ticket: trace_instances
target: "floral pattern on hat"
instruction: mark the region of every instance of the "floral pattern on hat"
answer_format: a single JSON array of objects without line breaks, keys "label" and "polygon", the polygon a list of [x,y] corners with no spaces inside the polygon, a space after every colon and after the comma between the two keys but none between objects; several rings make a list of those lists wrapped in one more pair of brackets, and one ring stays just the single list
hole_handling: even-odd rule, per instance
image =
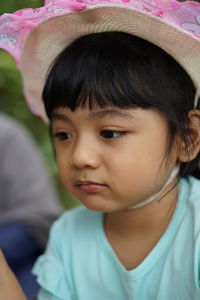
[{"label": "floral pattern on hat", "polygon": [[[196,2],[178,2],[175,0],[131,0],[70,0],[46,0],[44,6],[36,9],[23,9],[11,14],[5,14],[0,17],[0,47],[10,52],[14,57],[18,64],[20,61],[20,54],[22,50],[24,41],[31,30],[45,20],[57,15],[66,14],[71,12],[84,10],[93,6],[106,5],[121,5],[130,8],[141,10],[150,15],[161,18],[166,21],[179,27],[182,29],[199,36],[200,32],[199,28],[200,4]],[[198,11],[198,15],[195,15]]]},{"label": "floral pattern on hat", "polygon": [[[34,9],[22,9],[12,14],[5,14],[0,17],[0,48],[4,49],[10,53],[15,59],[18,66],[20,67],[21,60],[25,42],[31,31],[46,20],[51,19],[57,16],[71,14],[74,12],[84,11],[92,8],[105,7],[113,7],[127,8],[145,16],[150,16],[154,20],[158,19],[164,23],[171,26],[171,30],[176,30],[183,33],[189,37],[189,41],[200,39],[200,3],[192,1],[180,2],[173,0],[45,0],[45,6]],[[28,101],[32,111],[37,114],[40,114],[40,108],[35,98],[30,96],[29,92],[25,91]]]},{"label": "floral pattern on hat", "polygon": [[199,35],[200,37],[200,15],[198,16],[196,16],[196,23],[182,23],[181,25],[184,29],[194,32],[195,35]]}]

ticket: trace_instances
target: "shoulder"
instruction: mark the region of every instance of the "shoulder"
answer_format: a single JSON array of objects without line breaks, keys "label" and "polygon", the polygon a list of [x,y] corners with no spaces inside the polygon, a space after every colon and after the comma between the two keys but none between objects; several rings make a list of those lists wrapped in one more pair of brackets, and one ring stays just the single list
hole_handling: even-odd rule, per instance
[{"label": "shoulder", "polygon": [[37,261],[33,269],[33,273],[37,276],[39,282],[42,289],[61,299],[65,296],[65,299],[72,299],[72,295],[74,292],[73,288],[74,284],[73,281],[76,276],[79,277],[83,271],[82,267],[85,263],[85,269],[87,269],[88,263],[88,252],[91,251],[91,243],[95,243],[94,240],[96,235],[94,236],[98,226],[96,223],[99,220],[102,213],[91,211],[82,206],[78,207],[65,212],[54,223],[50,232],[50,236],[47,248],[45,252]]},{"label": "shoulder", "polygon": [[186,224],[187,228],[190,228],[190,231],[194,233],[192,234],[195,240],[196,239],[198,235],[200,239],[200,180],[194,177],[190,176],[181,180],[180,198],[180,202],[185,203],[185,210],[182,221]]},{"label": "shoulder", "polygon": [[77,240],[83,236],[93,234],[94,232],[97,228],[97,223],[99,223],[100,225],[102,213],[100,212],[92,211],[81,205],[77,207],[67,211],[62,214],[54,223],[51,230],[51,237],[57,239],[57,240],[66,242],[66,238],[68,241],[72,239]]},{"label": "shoulder", "polygon": [[25,130],[22,125],[18,121],[13,118],[12,118],[5,114],[1,113],[0,114],[0,126],[1,138],[5,138],[9,135],[13,134],[13,135],[17,132],[25,132]]},{"label": "shoulder", "polygon": [[[200,209],[200,180],[191,176],[184,180],[183,185],[183,192],[188,195],[188,199],[185,216],[181,225],[181,227],[183,230],[182,238],[185,239],[184,252],[184,256],[190,258],[188,257],[193,257],[194,262],[192,264],[194,267],[194,273],[199,275],[200,265]],[[199,281],[200,279],[198,275],[198,281],[197,285],[199,285]]]},{"label": "shoulder", "polygon": [[35,143],[34,143],[30,133],[29,132],[21,123],[13,118],[12,118],[7,115],[0,113],[0,148],[1,154],[6,148],[6,154],[7,152],[12,153],[22,153],[26,155],[30,152],[32,156],[32,154],[36,149]]},{"label": "shoulder", "polygon": [[15,128],[15,126],[17,123],[18,122],[14,121],[14,119],[3,113],[0,113],[0,125],[2,129],[2,126],[9,129],[11,128]]},{"label": "shoulder", "polygon": [[194,177],[190,176],[185,179],[182,179],[181,182],[181,186],[183,198],[186,194],[187,195],[188,205],[192,207],[199,207],[200,205],[200,180]]}]

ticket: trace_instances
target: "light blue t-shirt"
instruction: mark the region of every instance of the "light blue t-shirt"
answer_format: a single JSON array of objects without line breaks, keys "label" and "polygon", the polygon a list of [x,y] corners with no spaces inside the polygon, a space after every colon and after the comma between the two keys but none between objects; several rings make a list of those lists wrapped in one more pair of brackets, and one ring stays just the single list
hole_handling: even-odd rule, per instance
[{"label": "light blue t-shirt", "polygon": [[199,274],[200,268],[200,181],[190,176],[188,179],[182,179],[179,185],[179,197],[176,209],[169,225],[167,229],[157,244],[140,265],[131,271],[127,271],[120,262],[108,241],[104,232],[103,225],[103,213],[91,211],[82,206],[67,212],[55,222],[52,228],[49,243],[45,254],[39,258],[34,268],[34,272],[38,277],[38,281],[42,288],[39,294],[38,300],[196,300],[200,300]]}]

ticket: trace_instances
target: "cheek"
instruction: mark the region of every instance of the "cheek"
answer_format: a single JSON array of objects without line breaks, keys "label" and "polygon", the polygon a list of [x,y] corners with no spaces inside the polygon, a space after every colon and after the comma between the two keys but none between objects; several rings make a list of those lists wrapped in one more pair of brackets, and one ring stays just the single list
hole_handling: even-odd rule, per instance
[{"label": "cheek", "polygon": [[152,143],[149,141],[148,143],[141,141],[136,144],[128,146],[126,150],[122,149],[119,153],[110,157],[110,161],[112,161],[112,165],[113,181],[122,182],[125,187],[130,186],[133,182],[141,185],[141,181],[146,184],[150,184],[156,181],[158,177],[163,176],[165,177],[165,173],[167,173],[167,169],[166,165],[170,167],[170,158],[169,160],[169,165],[166,160],[166,143],[162,141],[160,142]]},{"label": "cheek", "polygon": [[69,169],[68,164],[69,166],[69,160],[67,156],[66,155],[65,151],[61,151],[61,149],[57,148],[56,151],[56,162],[58,170],[58,173],[61,180],[64,185],[66,186],[66,183],[68,186],[69,176]]},{"label": "cheek", "polygon": [[149,143],[141,141],[138,141],[135,143],[127,146],[121,149],[116,153],[115,154],[114,150],[108,158],[108,160],[112,161],[112,164],[113,168],[117,168],[122,169],[125,173],[125,170],[133,170],[136,168],[143,169],[148,172],[149,169],[156,168],[156,169],[161,166],[160,165],[164,159],[166,154],[166,149],[163,145],[163,148],[160,143],[156,144],[149,142]]}]

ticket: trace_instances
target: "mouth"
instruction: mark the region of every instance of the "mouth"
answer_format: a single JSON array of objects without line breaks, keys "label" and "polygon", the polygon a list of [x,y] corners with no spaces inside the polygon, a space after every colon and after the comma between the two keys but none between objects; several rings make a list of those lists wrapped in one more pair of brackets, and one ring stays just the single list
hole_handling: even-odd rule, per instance
[{"label": "mouth", "polygon": [[107,185],[92,181],[86,181],[78,180],[74,182],[74,186],[79,189],[86,192],[95,192],[102,191]]}]

